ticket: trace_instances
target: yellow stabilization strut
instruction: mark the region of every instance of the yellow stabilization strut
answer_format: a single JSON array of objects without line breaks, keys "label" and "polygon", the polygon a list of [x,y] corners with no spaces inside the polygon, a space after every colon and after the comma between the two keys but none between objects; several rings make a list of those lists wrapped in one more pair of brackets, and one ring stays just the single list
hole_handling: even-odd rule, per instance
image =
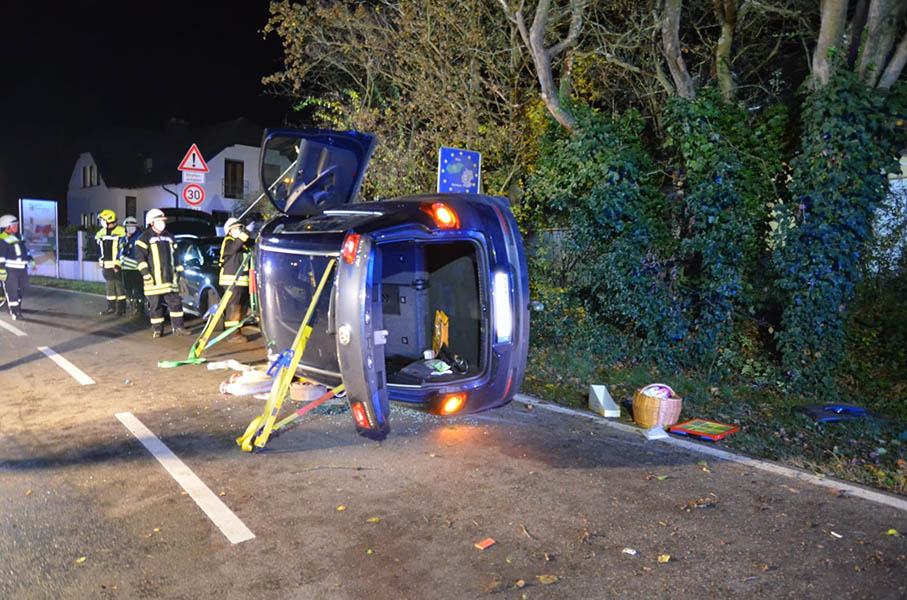
[{"label": "yellow stabilization strut", "polygon": [[242,436],[236,439],[237,444],[246,452],[253,452],[254,447],[263,448],[272,432],[277,415],[288,392],[312,329],[308,324],[314,312],[315,307],[336,263],[336,259],[331,259],[327,265],[295,337],[290,349],[291,353],[289,364],[280,368],[270,389],[263,413],[253,419]]}]

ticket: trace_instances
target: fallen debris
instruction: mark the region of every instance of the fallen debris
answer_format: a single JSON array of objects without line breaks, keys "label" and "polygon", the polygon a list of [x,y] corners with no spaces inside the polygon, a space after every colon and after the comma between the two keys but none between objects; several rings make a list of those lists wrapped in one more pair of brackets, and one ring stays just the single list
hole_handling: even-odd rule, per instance
[{"label": "fallen debris", "polygon": [[487,538],[483,540],[474,544],[475,547],[481,550],[484,550],[496,543],[495,539]]}]

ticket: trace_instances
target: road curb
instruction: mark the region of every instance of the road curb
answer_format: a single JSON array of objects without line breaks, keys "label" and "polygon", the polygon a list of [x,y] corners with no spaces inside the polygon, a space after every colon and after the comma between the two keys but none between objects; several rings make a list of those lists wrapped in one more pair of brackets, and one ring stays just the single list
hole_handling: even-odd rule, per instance
[{"label": "road curb", "polygon": [[[714,458],[744,465],[793,479],[805,483],[843,491],[849,496],[855,496],[907,512],[907,500],[893,495],[824,476],[818,476],[808,472],[761,459],[756,459],[687,440],[670,437],[666,439],[653,441],[653,443],[665,443],[692,452],[707,455]],[[588,419],[625,432],[643,436],[644,429],[608,419],[594,413],[570,408],[551,403],[523,394],[516,394],[514,400],[518,402],[554,412]]]}]

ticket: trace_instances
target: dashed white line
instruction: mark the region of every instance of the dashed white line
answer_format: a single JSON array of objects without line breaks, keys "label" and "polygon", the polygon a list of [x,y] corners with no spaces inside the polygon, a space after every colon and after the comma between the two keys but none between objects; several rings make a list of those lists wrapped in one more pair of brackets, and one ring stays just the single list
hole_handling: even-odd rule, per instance
[{"label": "dashed white line", "polygon": [[22,337],[27,335],[26,333],[17,328],[12,325],[7,323],[4,321],[0,320],[0,327],[8,330],[16,336]]},{"label": "dashed white line", "polygon": [[41,346],[37,348],[40,351],[62,368],[74,378],[82,385],[86,385],[95,384],[94,380],[66,359],[58,354],[53,350],[45,346]]},{"label": "dashed white line", "polygon": [[[827,477],[822,477],[767,461],[747,457],[716,448],[706,446],[686,440],[672,437],[661,441],[687,450],[704,454],[723,460],[734,462],[815,485],[842,490],[848,494],[907,512],[907,500],[871,490]],[[637,434],[643,433],[639,428],[604,418],[596,414],[547,403],[523,394],[516,394],[514,400],[551,411],[590,419],[617,429]]]},{"label": "dashed white line", "polygon": [[231,543],[236,544],[256,537],[235,514],[162,442],[142,423],[130,412],[115,415],[132,434],[136,437],[198,505],[227,538]]}]

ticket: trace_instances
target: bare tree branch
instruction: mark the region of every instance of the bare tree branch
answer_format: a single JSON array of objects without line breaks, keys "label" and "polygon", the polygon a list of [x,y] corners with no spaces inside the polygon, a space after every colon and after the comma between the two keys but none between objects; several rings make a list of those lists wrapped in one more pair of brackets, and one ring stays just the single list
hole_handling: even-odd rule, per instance
[{"label": "bare tree branch", "polygon": [[695,99],[695,88],[682,55],[679,36],[680,18],[682,6],[682,0],[666,0],[662,16],[662,35],[663,49],[678,95],[689,100]]}]

